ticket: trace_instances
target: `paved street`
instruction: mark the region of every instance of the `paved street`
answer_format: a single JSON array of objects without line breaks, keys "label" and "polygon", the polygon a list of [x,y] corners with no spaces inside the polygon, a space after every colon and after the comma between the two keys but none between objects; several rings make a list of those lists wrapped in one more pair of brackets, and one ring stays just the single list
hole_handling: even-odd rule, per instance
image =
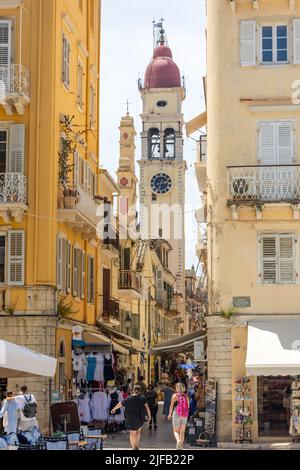
[{"label": "paved street", "polygon": [[[173,435],[171,422],[165,420],[165,418],[162,414],[162,406],[160,406],[158,417],[158,429],[155,431],[149,431],[146,422],[143,428],[140,449],[175,449],[176,445],[175,439]],[[109,434],[108,438],[105,442],[105,449],[129,449],[131,448],[129,440],[129,432],[123,433]],[[185,447],[189,447],[188,445]]]}]

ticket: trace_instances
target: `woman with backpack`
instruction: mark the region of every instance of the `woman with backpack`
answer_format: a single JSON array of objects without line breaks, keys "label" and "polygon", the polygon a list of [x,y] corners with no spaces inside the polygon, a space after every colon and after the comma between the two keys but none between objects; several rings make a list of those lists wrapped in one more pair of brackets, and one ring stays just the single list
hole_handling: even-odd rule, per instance
[{"label": "woman with backpack", "polygon": [[173,394],[171,401],[170,409],[168,419],[172,420],[173,428],[174,435],[177,443],[176,449],[182,449],[185,436],[185,431],[187,423],[189,411],[189,399],[187,394],[185,385],[182,383],[176,383],[176,393]]}]

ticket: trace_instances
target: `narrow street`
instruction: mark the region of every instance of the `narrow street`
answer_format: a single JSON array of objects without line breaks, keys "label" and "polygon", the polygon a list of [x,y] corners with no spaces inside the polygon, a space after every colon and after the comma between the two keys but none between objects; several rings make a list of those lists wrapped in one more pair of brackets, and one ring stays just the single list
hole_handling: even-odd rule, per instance
[{"label": "narrow street", "polygon": [[[140,449],[175,449],[176,446],[175,439],[173,435],[172,426],[171,422],[167,421],[162,414],[162,405],[160,405],[158,415],[158,430],[148,430],[148,424],[145,423],[142,432],[142,436],[141,440]],[[108,437],[105,443],[104,449],[130,449],[129,432],[124,433],[108,434]],[[186,445],[187,448],[191,446]]]}]

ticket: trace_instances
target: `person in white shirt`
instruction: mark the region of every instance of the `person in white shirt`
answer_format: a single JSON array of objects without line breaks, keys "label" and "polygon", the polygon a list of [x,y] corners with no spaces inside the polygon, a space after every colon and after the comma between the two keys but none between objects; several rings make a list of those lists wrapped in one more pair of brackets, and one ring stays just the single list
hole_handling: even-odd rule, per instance
[{"label": "person in white shirt", "polygon": [[34,403],[36,404],[37,402],[34,395],[32,394],[28,394],[28,390],[26,385],[25,385],[21,387],[21,395],[16,396],[16,400],[21,411],[20,417],[19,428],[20,431],[27,431],[32,430],[35,426],[37,429],[39,428],[38,423],[36,417],[31,417],[29,418],[24,415],[24,409],[27,403]]}]

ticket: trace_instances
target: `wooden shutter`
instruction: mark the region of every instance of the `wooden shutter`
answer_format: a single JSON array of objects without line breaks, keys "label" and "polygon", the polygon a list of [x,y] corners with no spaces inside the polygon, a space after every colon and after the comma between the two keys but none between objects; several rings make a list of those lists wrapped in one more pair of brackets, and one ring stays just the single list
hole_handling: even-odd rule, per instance
[{"label": "wooden shutter", "polygon": [[11,21],[7,20],[0,20],[0,66],[6,65],[10,65],[11,61],[11,32],[12,26]]},{"label": "wooden shutter", "polygon": [[86,253],[82,251],[81,254],[81,298],[84,299],[85,297],[85,289],[86,271]]},{"label": "wooden shutter", "polygon": [[66,239],[62,237],[61,239],[62,247],[62,292],[66,293],[67,274],[67,241]]},{"label": "wooden shutter", "polygon": [[67,240],[66,249],[66,292],[69,293],[71,292],[71,266],[72,250],[72,246],[70,242],[68,241]]},{"label": "wooden shutter", "polygon": [[18,124],[16,125],[10,125],[9,132],[9,152],[8,171],[12,173],[24,173],[24,160],[25,138],[25,124]]},{"label": "wooden shutter", "polygon": [[69,87],[70,83],[70,51],[71,51],[69,43],[65,35],[63,35],[63,51],[62,56],[63,54],[62,61],[63,59],[62,70],[62,80],[67,87]]},{"label": "wooden shutter", "polygon": [[88,189],[88,164],[86,160],[84,162],[84,189],[87,193]]},{"label": "wooden shutter", "polygon": [[24,231],[20,230],[21,231],[9,231],[8,234],[8,285],[24,285],[24,274],[25,252],[25,236]]},{"label": "wooden shutter", "polygon": [[240,58],[241,66],[252,66],[256,65],[256,21],[241,21],[240,26]]},{"label": "wooden shutter", "polygon": [[292,164],[295,159],[294,152],[294,125],[293,121],[281,121],[277,123],[277,164],[282,165],[287,165]]},{"label": "wooden shutter", "polygon": [[276,164],[276,122],[270,121],[264,121],[259,123],[258,128],[258,160],[261,165],[271,165]]},{"label": "wooden shutter", "polygon": [[56,280],[57,288],[58,290],[62,290],[62,239],[59,235],[57,238],[56,247]]},{"label": "wooden shutter", "polygon": [[73,252],[73,296],[76,297],[77,297],[78,293],[78,263],[77,248],[74,247]]},{"label": "wooden shutter", "polygon": [[293,63],[296,64],[300,64],[300,18],[297,18],[293,20]]},{"label": "wooden shutter", "polygon": [[277,262],[276,257],[277,251],[276,236],[269,236],[263,236],[260,241],[261,242],[262,272],[261,274],[263,282],[268,283],[277,283]]},{"label": "wooden shutter", "polygon": [[295,282],[296,278],[295,267],[295,236],[288,234],[286,235],[281,235],[278,237],[279,251],[279,261],[278,259],[279,267],[279,283],[291,283]]},{"label": "wooden shutter", "polygon": [[74,163],[73,176],[74,188],[77,189],[79,184],[79,172],[80,174],[79,167],[79,155],[77,151],[75,151],[74,154]]},{"label": "wooden shutter", "polygon": [[91,301],[91,258],[88,254],[87,259],[87,302],[90,303]]},{"label": "wooden shutter", "polygon": [[163,277],[163,273],[161,270],[157,269],[156,272],[156,289],[157,301],[159,302],[163,302],[164,298],[164,288]]},{"label": "wooden shutter", "polygon": [[95,262],[94,258],[90,258],[90,297],[90,303],[94,303],[95,291]]}]

